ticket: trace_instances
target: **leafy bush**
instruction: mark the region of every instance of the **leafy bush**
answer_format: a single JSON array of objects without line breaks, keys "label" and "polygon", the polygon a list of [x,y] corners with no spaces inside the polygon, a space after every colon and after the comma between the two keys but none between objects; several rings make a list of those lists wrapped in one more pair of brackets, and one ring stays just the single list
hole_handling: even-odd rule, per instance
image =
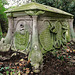
[{"label": "leafy bush", "polygon": [[0,1],[0,23],[2,30],[3,33],[7,31],[7,27],[8,21],[6,15],[6,13],[4,11],[6,10],[3,5],[5,4],[1,2],[3,1],[1,0]]}]

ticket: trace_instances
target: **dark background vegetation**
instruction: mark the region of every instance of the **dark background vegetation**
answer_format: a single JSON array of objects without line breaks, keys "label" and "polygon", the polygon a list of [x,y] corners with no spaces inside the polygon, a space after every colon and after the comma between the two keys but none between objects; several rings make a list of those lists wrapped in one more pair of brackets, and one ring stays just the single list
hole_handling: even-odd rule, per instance
[{"label": "dark background vegetation", "polygon": [[0,0],[0,23],[2,30],[3,33],[7,31],[8,19],[7,21],[6,13],[3,12],[7,9],[4,8],[4,4],[6,4],[6,1],[4,0]]}]

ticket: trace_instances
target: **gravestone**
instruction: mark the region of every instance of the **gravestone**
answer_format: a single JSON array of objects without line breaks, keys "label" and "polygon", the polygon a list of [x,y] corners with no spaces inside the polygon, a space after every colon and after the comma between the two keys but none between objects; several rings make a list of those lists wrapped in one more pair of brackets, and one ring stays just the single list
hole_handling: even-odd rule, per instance
[{"label": "gravestone", "polygon": [[[11,9],[10,9],[6,11],[8,19],[9,25],[7,36],[3,39],[1,40],[0,45],[0,51],[8,51],[11,46],[11,48],[12,50],[24,53],[24,54],[28,54],[29,53],[28,59],[31,61],[31,64],[33,67],[34,72],[39,72],[40,66],[41,64],[42,66],[43,58],[43,54],[51,50],[54,50],[55,48],[59,48],[68,42],[75,39],[74,37],[75,35],[71,35],[71,30],[74,34],[73,27],[73,15],[71,14],[58,9],[48,6],[33,2],[31,2],[31,3]],[[8,49],[7,47],[8,45]]]}]

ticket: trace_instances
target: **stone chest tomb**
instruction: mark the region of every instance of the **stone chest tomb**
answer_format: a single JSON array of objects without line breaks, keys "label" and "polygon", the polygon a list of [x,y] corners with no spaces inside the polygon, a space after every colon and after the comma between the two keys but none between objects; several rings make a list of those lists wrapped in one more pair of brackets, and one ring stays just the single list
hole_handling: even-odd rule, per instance
[{"label": "stone chest tomb", "polygon": [[34,68],[34,72],[38,72],[40,70],[38,70],[40,65],[42,64],[43,58],[42,58],[44,53],[45,53],[56,48],[59,48],[65,44],[69,41],[74,40],[73,22],[73,15],[58,9],[48,6],[40,4],[34,2],[30,2],[32,3],[29,3],[25,5],[20,6],[12,9],[10,9],[6,11],[8,19],[9,24],[8,27],[9,27],[8,30],[7,36],[3,39],[1,40],[0,45],[0,51],[8,51],[11,46],[11,48],[12,50],[20,52],[27,54],[29,53],[29,58],[31,62],[31,64]]}]

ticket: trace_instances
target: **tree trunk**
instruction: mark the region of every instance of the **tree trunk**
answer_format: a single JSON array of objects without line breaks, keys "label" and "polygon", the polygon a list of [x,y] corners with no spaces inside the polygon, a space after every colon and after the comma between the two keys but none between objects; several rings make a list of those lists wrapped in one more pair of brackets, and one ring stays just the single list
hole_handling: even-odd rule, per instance
[{"label": "tree trunk", "polygon": [[2,37],[2,32],[1,25],[0,23],[0,41]]}]

